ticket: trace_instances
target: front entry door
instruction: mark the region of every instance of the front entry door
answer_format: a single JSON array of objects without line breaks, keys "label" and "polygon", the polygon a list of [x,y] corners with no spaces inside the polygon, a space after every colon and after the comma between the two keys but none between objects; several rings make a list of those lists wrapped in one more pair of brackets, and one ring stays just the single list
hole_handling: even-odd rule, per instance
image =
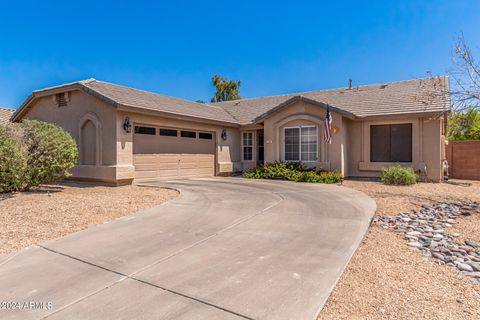
[{"label": "front entry door", "polygon": [[258,145],[257,143],[258,148],[257,152],[258,156],[257,159],[257,164],[262,165],[264,164],[264,130],[258,130],[257,133],[257,137]]}]

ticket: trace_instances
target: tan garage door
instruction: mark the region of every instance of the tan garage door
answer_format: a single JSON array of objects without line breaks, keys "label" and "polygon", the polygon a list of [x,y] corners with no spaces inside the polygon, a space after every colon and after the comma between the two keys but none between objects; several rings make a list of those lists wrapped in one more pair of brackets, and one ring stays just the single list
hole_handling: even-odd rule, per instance
[{"label": "tan garage door", "polygon": [[171,128],[163,128],[143,126],[136,126],[133,141],[133,157],[135,169],[135,180],[138,181],[200,177],[213,176],[215,173],[215,149],[214,134],[201,131],[186,130]]}]

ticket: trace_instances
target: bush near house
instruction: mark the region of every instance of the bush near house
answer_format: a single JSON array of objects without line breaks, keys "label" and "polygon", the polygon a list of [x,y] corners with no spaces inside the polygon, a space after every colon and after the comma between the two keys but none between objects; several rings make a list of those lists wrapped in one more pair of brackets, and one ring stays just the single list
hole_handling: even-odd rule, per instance
[{"label": "bush near house", "polygon": [[340,173],[320,170],[315,168],[311,169],[306,168],[302,163],[278,161],[277,162],[269,163],[250,170],[243,173],[243,177],[253,179],[275,179],[301,182],[324,183],[338,183],[342,182],[343,178]]},{"label": "bush near house", "polygon": [[26,168],[27,170],[27,154],[28,154],[26,146],[22,141],[23,131],[18,126],[10,125],[0,125],[0,192],[12,191],[21,189],[24,183]]},{"label": "bush near house", "polygon": [[414,185],[417,181],[417,176],[414,171],[412,167],[403,167],[400,165],[382,169],[382,177],[381,179],[384,184],[391,185]]},{"label": "bush near house", "polygon": [[77,160],[78,152],[76,144],[73,138],[61,128],[53,124],[32,120],[26,120],[21,123],[8,124],[0,126],[0,192],[9,192],[23,190],[27,190],[45,183],[51,183],[65,178],[70,175],[69,171],[75,164]]}]

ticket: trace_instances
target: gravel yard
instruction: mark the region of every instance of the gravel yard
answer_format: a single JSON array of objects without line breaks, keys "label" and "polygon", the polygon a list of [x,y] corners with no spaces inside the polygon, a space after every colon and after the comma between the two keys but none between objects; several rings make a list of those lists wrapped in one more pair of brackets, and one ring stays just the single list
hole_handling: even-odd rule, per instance
[{"label": "gravel yard", "polygon": [[[448,266],[430,257],[423,256],[420,250],[411,248],[401,234],[374,225],[353,258],[321,313],[318,319],[480,319],[480,285],[475,285],[464,275],[454,267]],[[480,182],[455,181],[451,183],[433,184],[422,183],[410,187],[388,186],[375,182],[345,181],[344,185],[364,192],[374,198],[378,206],[377,215],[394,215],[412,210],[419,210],[422,204],[428,205],[438,202],[459,202],[480,201]],[[448,233],[460,233],[456,241],[474,240],[480,241],[480,214],[475,214],[467,217],[459,217],[456,224],[447,229]]]},{"label": "gravel yard", "polygon": [[94,185],[85,183],[68,182],[64,184],[47,186],[32,192],[22,192],[11,194],[0,194],[0,210],[2,222],[0,226],[0,254],[11,252],[25,247],[87,228],[94,225],[104,223],[115,219],[162,203],[176,197],[178,193],[173,190],[153,187],[127,186],[114,187]]},{"label": "gravel yard", "polygon": [[348,180],[343,183],[344,186],[362,191],[374,199],[377,204],[377,214],[394,215],[398,213],[420,208],[422,204],[431,204],[435,202],[475,201],[480,202],[480,181],[461,181],[455,180],[448,183],[421,183],[411,186],[387,186],[378,182],[352,181]]}]

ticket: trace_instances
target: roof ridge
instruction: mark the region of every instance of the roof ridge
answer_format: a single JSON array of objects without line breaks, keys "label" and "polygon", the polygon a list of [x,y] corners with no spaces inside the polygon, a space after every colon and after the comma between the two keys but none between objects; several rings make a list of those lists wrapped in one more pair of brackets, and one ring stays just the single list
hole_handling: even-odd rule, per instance
[{"label": "roof ridge", "polygon": [[[217,109],[221,109],[224,110],[224,109],[218,106],[209,104],[207,103],[201,103],[194,101],[182,98],[180,98],[168,95],[145,90],[131,87],[124,85],[114,83],[100,80],[93,79],[95,80],[95,82],[103,83],[116,86],[146,93],[165,97],[177,100],[179,100],[195,104],[204,106],[213,107]],[[86,83],[87,84],[91,82]]]},{"label": "roof ridge", "polygon": [[14,111],[13,112],[17,109],[13,108],[8,108],[0,107],[1,111],[2,110]]},{"label": "roof ridge", "polygon": [[353,86],[352,88],[344,87],[328,89],[321,89],[305,91],[289,93],[273,95],[262,96],[258,97],[246,98],[232,100],[219,102],[215,103],[216,105],[229,104],[237,102],[245,101],[249,101],[259,99],[260,99],[289,96],[296,95],[300,95],[318,92],[326,92],[344,90],[352,90],[357,88],[361,88],[378,86],[408,82],[411,82],[431,79],[434,78],[449,78],[446,75],[438,76],[420,78],[404,80],[384,82],[385,83],[364,84],[366,85]]},{"label": "roof ridge", "polygon": [[70,86],[78,84],[86,84],[91,82],[98,81],[94,78],[87,78],[89,79],[85,79],[67,83],[62,84],[43,88],[32,91],[32,93],[42,92],[43,91],[60,88],[68,86]]}]

